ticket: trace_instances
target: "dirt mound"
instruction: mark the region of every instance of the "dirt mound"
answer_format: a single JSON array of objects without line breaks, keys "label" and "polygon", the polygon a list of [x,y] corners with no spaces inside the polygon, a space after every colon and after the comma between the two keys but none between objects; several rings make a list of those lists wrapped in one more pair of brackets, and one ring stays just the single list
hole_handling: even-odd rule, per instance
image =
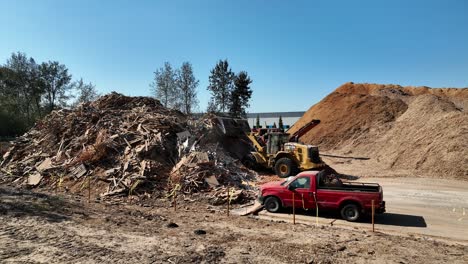
[{"label": "dirt mound", "polygon": [[317,144],[323,152],[331,152],[352,155],[368,156],[375,164],[376,168],[393,170],[403,169],[423,175],[438,176],[451,178],[468,179],[468,96],[468,89],[457,89],[451,88],[433,89],[426,87],[404,87],[396,85],[364,84],[346,83],[318,103],[310,108],[291,130],[296,131],[300,126],[313,119],[321,119],[321,124],[307,133],[301,140],[306,143]]},{"label": "dirt mound", "polygon": [[[32,186],[42,186],[69,190],[73,192],[86,192],[90,184],[94,196],[102,197],[131,194],[159,194],[182,185],[182,191],[191,193],[215,188],[205,178],[217,181],[224,185],[239,186],[246,176],[253,176],[224,149],[222,144],[213,145],[200,140],[204,135],[220,133],[216,125],[216,118],[208,116],[199,120],[190,120],[180,112],[167,109],[161,105],[159,101],[148,97],[128,97],[114,92],[102,97],[97,101],[80,105],[77,109],[71,110],[61,109],[51,113],[38,123],[27,133],[12,143],[12,147],[4,154],[0,164],[0,170],[8,175],[0,177],[0,181],[12,182]],[[189,166],[191,173],[179,174],[175,177],[171,177],[174,165],[179,163],[179,167]],[[206,158],[198,163],[187,159],[197,152]],[[216,140],[221,141],[223,137],[219,136]]]}]

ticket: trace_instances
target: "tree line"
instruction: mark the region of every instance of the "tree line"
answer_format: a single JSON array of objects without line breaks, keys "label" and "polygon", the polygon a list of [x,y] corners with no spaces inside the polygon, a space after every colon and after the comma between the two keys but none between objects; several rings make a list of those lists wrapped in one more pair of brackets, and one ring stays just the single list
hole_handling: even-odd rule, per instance
[{"label": "tree line", "polygon": [[[282,130],[284,130],[285,127],[283,123],[282,117],[280,114],[278,121],[278,125],[277,127],[276,122],[273,123],[272,128],[278,128]],[[258,129],[263,127],[262,126],[260,120],[260,116],[258,113],[256,117],[256,122],[254,128]],[[265,128],[267,128],[267,125],[265,121]]]},{"label": "tree line", "polygon": [[76,81],[72,81],[72,76],[66,66],[57,61],[50,61],[39,63],[33,58],[21,52],[16,52],[11,55],[4,64],[0,65],[0,138],[5,137],[12,137],[20,135],[30,128],[37,120],[43,117],[58,107],[72,107],[84,102],[93,100],[98,96],[95,87],[92,83],[85,83],[82,78]]},{"label": "tree line", "polygon": [[[99,97],[95,85],[85,82],[82,78],[74,81],[68,68],[63,64],[57,61],[50,61],[38,63],[35,59],[21,52],[11,53],[11,55],[4,64],[0,64],[0,139],[21,135],[34,125],[36,121],[56,109],[66,107],[70,108],[75,107],[81,103],[93,101]],[[252,81],[247,72],[241,71],[236,74],[231,69],[227,60],[219,60],[210,72],[208,90],[212,94],[206,111],[211,113],[224,114],[234,117],[245,117],[252,93],[250,86]],[[166,107],[178,110],[186,114],[191,114],[199,111],[197,92],[199,81],[195,76],[190,62],[185,62],[178,68],[174,69],[170,63],[166,61],[165,65],[154,72],[154,80],[151,85],[153,94]]]},{"label": "tree line", "polygon": [[[252,92],[250,85],[253,82],[246,71],[241,71],[236,74],[232,71],[227,60],[220,60],[210,72],[208,90],[212,94],[206,111],[210,113],[223,114],[238,118],[246,116],[246,110],[249,106],[249,102]],[[163,67],[154,72],[154,81],[151,83],[152,91],[156,98],[160,100],[165,107],[176,109],[186,114],[191,114],[198,109],[197,89],[199,82],[194,75],[192,65],[188,62],[184,62],[179,69],[174,69],[170,63],[166,62]]]}]

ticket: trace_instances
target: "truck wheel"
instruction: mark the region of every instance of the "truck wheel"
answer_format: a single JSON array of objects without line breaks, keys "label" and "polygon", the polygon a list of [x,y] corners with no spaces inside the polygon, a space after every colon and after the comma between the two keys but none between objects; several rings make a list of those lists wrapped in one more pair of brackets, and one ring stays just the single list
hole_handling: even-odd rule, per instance
[{"label": "truck wheel", "polygon": [[294,162],[290,158],[284,157],[285,158],[280,158],[275,164],[275,171],[278,176],[282,178],[285,178],[290,176],[297,171],[297,167]]},{"label": "truck wheel", "polygon": [[278,198],[274,197],[268,197],[265,201],[264,205],[267,211],[273,213],[277,213],[281,208],[281,204]]},{"label": "truck wheel", "polygon": [[352,222],[354,222],[358,220],[360,216],[360,212],[359,207],[355,204],[346,204],[341,210],[341,215],[343,219]]}]

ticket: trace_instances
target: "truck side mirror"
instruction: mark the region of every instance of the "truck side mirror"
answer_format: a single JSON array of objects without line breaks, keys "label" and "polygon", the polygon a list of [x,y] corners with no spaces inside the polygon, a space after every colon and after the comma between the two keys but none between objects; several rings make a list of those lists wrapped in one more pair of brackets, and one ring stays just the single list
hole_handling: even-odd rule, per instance
[{"label": "truck side mirror", "polygon": [[291,185],[290,183],[287,188],[288,190],[293,191],[297,188],[296,187]]}]

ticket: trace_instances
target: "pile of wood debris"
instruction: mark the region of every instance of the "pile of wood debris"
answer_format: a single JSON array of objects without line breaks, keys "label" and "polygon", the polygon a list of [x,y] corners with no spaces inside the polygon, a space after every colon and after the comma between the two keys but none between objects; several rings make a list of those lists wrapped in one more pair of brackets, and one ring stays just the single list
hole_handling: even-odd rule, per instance
[{"label": "pile of wood debris", "polygon": [[218,149],[218,152],[208,149],[216,149],[218,146],[209,145],[204,146],[205,151],[198,151],[192,152],[182,158],[173,169],[170,175],[171,182],[175,184],[177,190],[185,194],[212,191],[212,195],[209,197],[212,204],[218,205],[226,202],[228,197],[228,191],[231,202],[237,202],[241,203],[248,200],[252,200],[256,196],[254,180],[257,178],[257,173],[250,170],[243,166],[240,161],[224,154],[222,149]]},{"label": "pile of wood debris", "polygon": [[230,156],[219,143],[214,144],[208,143],[220,139],[212,136],[210,140],[201,140],[208,130],[216,135],[216,118],[208,117],[197,120],[189,120],[180,112],[167,109],[161,105],[159,101],[148,97],[129,97],[116,93],[111,93],[94,102],[83,104],[73,110],[62,109],[54,111],[38,123],[27,133],[16,140],[4,155],[0,165],[0,169],[5,175],[1,177],[0,182],[11,182],[32,186],[48,186],[58,188],[64,186],[78,192],[90,185],[94,192],[102,197],[120,194],[136,194],[151,193],[169,190],[178,184],[180,192],[189,193],[204,191],[217,191],[222,185],[239,188],[248,187],[245,181],[255,176],[238,161]]}]

